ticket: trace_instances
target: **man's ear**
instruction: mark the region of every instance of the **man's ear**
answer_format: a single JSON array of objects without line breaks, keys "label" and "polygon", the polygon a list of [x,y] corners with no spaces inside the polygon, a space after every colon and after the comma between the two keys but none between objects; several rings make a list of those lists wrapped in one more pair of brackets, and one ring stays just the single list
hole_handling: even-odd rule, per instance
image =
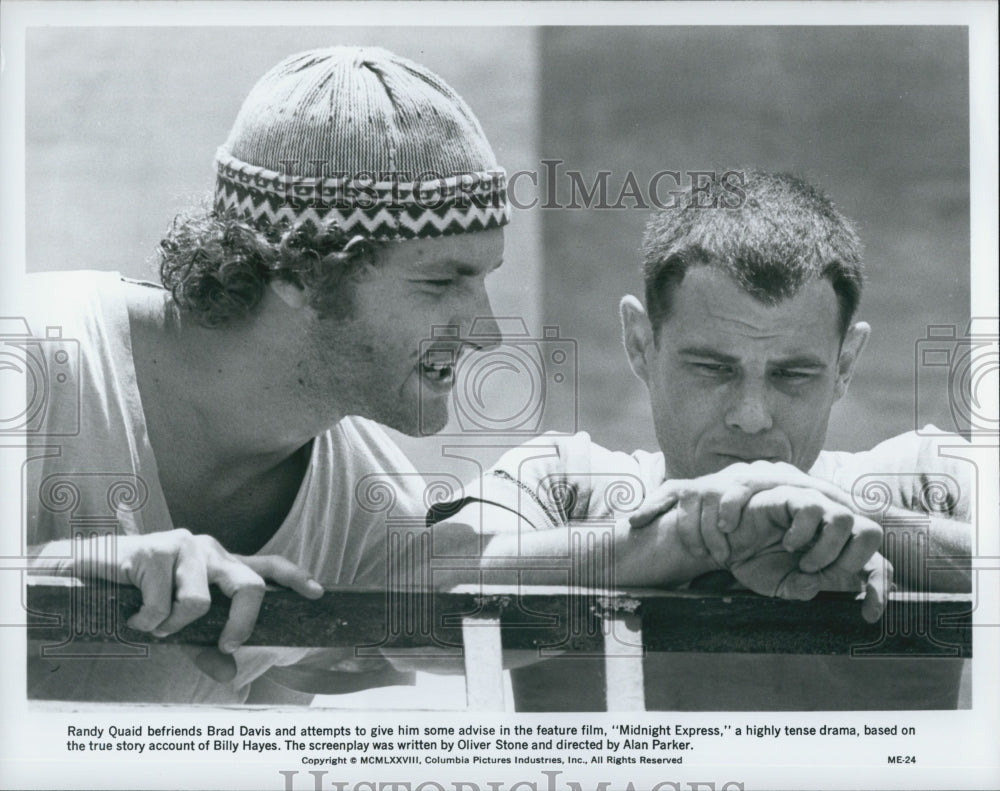
[{"label": "man's ear", "polygon": [[649,372],[648,367],[653,347],[654,333],[646,311],[639,300],[635,296],[627,295],[622,298],[620,305],[623,342],[631,369],[636,376],[648,385]]},{"label": "man's ear", "polygon": [[841,349],[838,362],[838,369],[836,387],[836,398],[840,398],[846,393],[858,360],[866,345],[870,335],[871,329],[869,324],[865,322],[856,322],[848,330],[841,345]]},{"label": "man's ear", "polygon": [[298,284],[279,278],[272,278],[268,284],[272,291],[288,306],[297,309],[304,307],[309,304],[309,291],[304,287]]}]

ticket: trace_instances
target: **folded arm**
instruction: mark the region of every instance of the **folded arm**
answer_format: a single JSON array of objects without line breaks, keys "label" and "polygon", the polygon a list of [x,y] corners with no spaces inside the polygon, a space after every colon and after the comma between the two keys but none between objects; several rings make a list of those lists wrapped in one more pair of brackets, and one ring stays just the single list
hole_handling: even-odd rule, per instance
[{"label": "folded arm", "polygon": [[[678,587],[709,571],[727,569],[744,585],[761,594],[799,599],[810,598],[821,590],[846,590],[867,593],[863,614],[869,621],[880,617],[891,582],[891,566],[882,562],[875,552],[883,539],[880,527],[816,492],[790,487],[777,487],[750,497],[728,539],[732,546],[726,563],[719,563],[708,553],[691,553],[681,535],[682,515],[675,511],[641,527],[632,526],[627,519],[576,521],[554,529],[535,529],[526,519],[499,505],[471,502],[450,520],[436,526],[435,545],[441,540],[451,545],[438,555],[455,559],[459,540],[479,536],[478,551],[467,547],[465,555],[474,561],[464,569],[464,576],[444,577],[434,573],[437,581],[495,584],[553,584],[592,587]],[[810,552],[834,558],[809,570],[800,569],[802,557]]]},{"label": "folded arm", "polygon": [[[962,593],[971,589],[971,557],[972,529],[968,519],[967,498],[946,491],[945,487],[932,485],[933,474],[872,473],[847,479],[846,485],[853,490],[857,484],[877,482],[878,503],[870,503],[840,485],[781,463],[758,462],[735,465],[695,480],[669,480],[651,494],[629,519],[634,526],[648,525],[674,512],[682,542],[694,555],[709,554],[722,564],[730,561],[730,536],[747,502],[756,494],[784,486],[817,492],[854,513],[880,526],[886,535],[880,551],[895,566],[895,579],[904,589]],[[833,544],[818,542],[802,555],[802,570],[812,571],[834,562]],[[890,489],[887,480],[900,489],[908,480],[919,493],[908,497],[896,494],[908,507],[889,503],[884,495]],[[941,479],[953,481],[967,492],[968,480],[960,480],[960,470],[951,465]],[[944,490],[940,503],[930,502],[927,491]],[[868,462],[875,469],[888,469],[888,465]],[[823,526],[824,531],[836,529],[836,525]]]}]

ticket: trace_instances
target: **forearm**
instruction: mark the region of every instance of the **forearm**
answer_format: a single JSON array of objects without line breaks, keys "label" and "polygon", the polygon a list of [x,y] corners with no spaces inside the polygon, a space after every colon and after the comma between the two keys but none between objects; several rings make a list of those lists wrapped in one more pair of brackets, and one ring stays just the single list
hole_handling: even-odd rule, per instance
[{"label": "forearm", "polygon": [[[580,520],[556,526],[537,526],[516,511],[487,502],[474,502],[449,519],[433,526],[433,531],[432,552],[425,551],[424,558],[398,558],[391,561],[399,568],[424,569],[421,573],[437,590],[463,584],[511,585],[569,585],[586,587],[641,586],[674,587],[688,582],[706,572],[721,568],[708,556],[696,557],[682,544],[676,513],[671,513],[644,527],[631,529],[627,520]],[[397,546],[415,550],[418,542],[396,542]]]},{"label": "forearm", "polygon": [[578,523],[559,529],[497,534],[491,537],[483,550],[480,563],[485,576],[495,582],[500,575],[510,576],[515,571],[521,584],[568,584],[587,587],[639,586],[677,587],[706,572],[720,568],[708,557],[695,557],[688,552],[678,537],[674,520],[667,519],[656,525],[631,530],[626,520],[602,524]]},{"label": "forearm", "polygon": [[[660,525],[630,530],[627,519],[614,523],[577,523],[549,529],[535,529],[515,515],[496,512],[487,520],[494,533],[489,534],[457,522],[444,522],[434,527],[441,532],[433,539],[436,551],[430,560],[435,588],[447,588],[460,584],[509,585],[513,586],[550,585],[595,588],[628,587],[675,587],[720,567],[709,557],[693,557],[683,546],[677,536],[675,520],[660,520]],[[428,654],[423,651],[411,656],[394,654],[390,659],[396,668],[439,673],[462,673],[465,669],[460,657]],[[539,661],[536,650],[503,651],[503,668],[508,669]],[[475,514],[466,514],[472,522]]]},{"label": "forearm", "polygon": [[883,553],[894,566],[894,578],[901,589],[914,591],[965,592],[971,591],[971,546],[972,529],[969,523],[890,506],[878,519],[885,532],[883,543]]},{"label": "forearm", "polygon": [[28,567],[30,574],[72,576],[77,574],[77,550],[72,539],[64,539],[35,545],[28,546]]}]

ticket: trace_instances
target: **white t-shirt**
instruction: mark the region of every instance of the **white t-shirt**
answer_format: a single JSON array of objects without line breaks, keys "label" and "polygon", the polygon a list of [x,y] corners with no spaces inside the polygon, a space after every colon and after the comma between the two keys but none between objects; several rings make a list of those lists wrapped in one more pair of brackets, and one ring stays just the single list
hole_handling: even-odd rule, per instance
[{"label": "white t-shirt", "polygon": [[[592,442],[586,431],[570,435],[544,434],[506,452],[482,478],[469,484],[461,506],[480,501],[518,513],[525,528],[544,529],[564,527],[573,522],[606,520],[612,523],[634,511],[665,479],[664,454],[637,450],[631,453],[612,451]],[[961,437],[950,437],[929,426],[921,433],[909,432],[884,441],[867,451],[857,453],[821,451],[809,474],[832,483],[854,496],[864,511],[889,506],[966,521],[970,518],[970,467],[967,461],[947,455],[946,447],[965,444]],[[455,504],[443,503],[434,509],[444,515]]]},{"label": "white t-shirt", "polygon": [[[947,647],[937,656],[801,656],[780,654],[648,653],[644,663],[646,707],[658,711],[929,709],[956,708],[965,659],[950,658]],[[565,530],[575,523],[609,526],[635,509],[665,480],[663,453],[611,451],[593,442],[583,431],[571,436],[546,433],[506,453],[480,480],[469,485],[461,502],[440,504],[435,510],[437,520],[480,502],[518,514],[518,530]],[[809,472],[851,493],[866,509],[886,505],[966,521],[970,520],[971,468],[968,462],[947,455],[947,448],[964,442],[927,427],[922,433],[908,432],[860,453],[823,451]],[[605,708],[604,659],[570,654],[512,670],[515,705],[519,711],[593,711]],[[485,516],[472,524],[489,533],[491,520]]]},{"label": "white t-shirt", "polygon": [[[145,533],[174,529],[148,437],[133,364],[126,290],[154,286],[125,280],[112,272],[71,272],[29,276],[31,300],[28,321],[36,341],[25,350],[35,368],[29,379],[28,408],[29,447],[26,480],[27,544],[34,545],[83,533]],[[281,555],[309,570],[323,586],[352,584],[377,586],[386,584],[386,517],[423,516],[422,479],[377,423],[350,416],[313,441],[309,466],[289,514],[259,553]],[[250,682],[273,666],[294,663],[312,652],[308,649],[240,649],[235,655],[239,672],[233,682],[219,685],[193,664],[194,648],[153,644],[148,650],[114,643],[80,641],[39,655],[40,644],[31,643],[29,659],[29,696],[39,698],[219,703],[245,700]],[[360,664],[375,686],[408,679],[377,659]],[[324,675],[324,689],[336,686],[336,672]],[[345,648],[345,667],[359,668]]]}]

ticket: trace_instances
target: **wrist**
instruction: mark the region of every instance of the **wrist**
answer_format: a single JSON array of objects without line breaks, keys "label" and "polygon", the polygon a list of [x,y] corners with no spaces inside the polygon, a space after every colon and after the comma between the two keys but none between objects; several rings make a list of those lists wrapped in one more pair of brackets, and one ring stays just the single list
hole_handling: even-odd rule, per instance
[{"label": "wrist", "polygon": [[716,561],[707,548],[702,544],[695,551],[683,540],[676,511],[672,511],[673,518],[662,519],[662,527],[664,531],[666,543],[670,546],[677,567],[682,577],[681,582],[686,582],[700,575],[727,569],[729,561],[723,562]]},{"label": "wrist", "polygon": [[633,529],[626,520],[617,521],[614,531],[614,584],[624,586],[663,586],[670,587],[685,583],[701,574],[721,568],[709,556],[699,557],[687,550],[680,538],[675,522],[671,519],[662,519],[657,522]]},{"label": "wrist", "polygon": [[29,573],[41,575],[77,576],[77,561],[74,544],[71,540],[58,540],[28,547],[28,564]]}]

